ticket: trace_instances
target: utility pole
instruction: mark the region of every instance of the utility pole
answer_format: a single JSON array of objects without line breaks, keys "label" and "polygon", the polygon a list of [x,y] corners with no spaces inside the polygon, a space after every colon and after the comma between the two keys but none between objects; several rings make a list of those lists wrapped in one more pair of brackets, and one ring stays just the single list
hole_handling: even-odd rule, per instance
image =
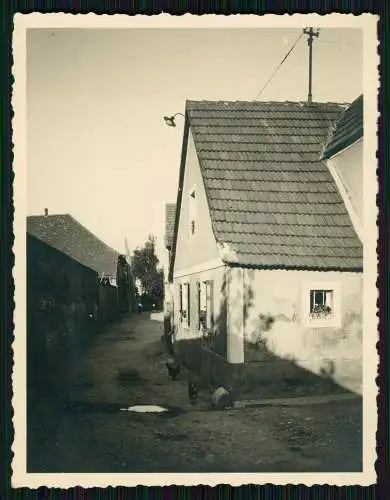
[{"label": "utility pole", "polygon": [[302,32],[308,36],[307,42],[308,40],[309,52],[309,81],[308,100],[309,105],[312,101],[312,50],[313,38],[319,36],[319,30],[314,31],[312,27],[308,28],[305,28]]}]

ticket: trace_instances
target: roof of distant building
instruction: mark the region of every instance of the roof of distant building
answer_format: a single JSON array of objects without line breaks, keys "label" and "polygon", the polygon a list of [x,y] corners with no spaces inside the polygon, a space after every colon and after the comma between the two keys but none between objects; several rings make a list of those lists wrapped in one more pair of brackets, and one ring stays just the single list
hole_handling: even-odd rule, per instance
[{"label": "roof of distant building", "polygon": [[363,119],[363,95],[360,95],[344,112],[336,123],[329,142],[325,150],[324,155],[325,158],[329,158],[348,147],[358,140],[363,137],[364,120]]},{"label": "roof of distant building", "polygon": [[166,248],[171,248],[173,243],[174,231],[175,218],[176,210],[176,204],[169,203],[165,205],[165,244]]},{"label": "roof of distant building", "polygon": [[73,217],[69,214],[64,214],[60,215],[54,215],[32,216],[27,217],[27,232],[37,238],[67,255],[75,260],[99,273],[99,275],[116,276],[119,253],[107,245],[82,225]]}]

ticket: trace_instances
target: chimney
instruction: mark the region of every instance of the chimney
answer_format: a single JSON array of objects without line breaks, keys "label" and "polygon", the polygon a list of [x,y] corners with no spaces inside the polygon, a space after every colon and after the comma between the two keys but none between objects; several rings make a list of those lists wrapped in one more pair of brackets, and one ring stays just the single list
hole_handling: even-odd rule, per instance
[{"label": "chimney", "polygon": [[48,216],[48,209],[46,208],[45,207],[44,212],[45,216]]}]

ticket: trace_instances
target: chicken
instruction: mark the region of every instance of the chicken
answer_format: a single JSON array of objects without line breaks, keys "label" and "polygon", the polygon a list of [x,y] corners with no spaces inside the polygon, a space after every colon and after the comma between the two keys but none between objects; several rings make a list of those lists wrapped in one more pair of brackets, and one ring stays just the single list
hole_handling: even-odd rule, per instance
[{"label": "chicken", "polygon": [[179,374],[180,370],[180,364],[174,361],[168,361],[167,360],[166,365],[168,372],[169,377],[173,380],[177,380],[176,379]]},{"label": "chicken", "polygon": [[195,404],[196,401],[198,396],[198,390],[195,384],[192,380],[189,380],[188,385],[188,394],[191,404]]}]

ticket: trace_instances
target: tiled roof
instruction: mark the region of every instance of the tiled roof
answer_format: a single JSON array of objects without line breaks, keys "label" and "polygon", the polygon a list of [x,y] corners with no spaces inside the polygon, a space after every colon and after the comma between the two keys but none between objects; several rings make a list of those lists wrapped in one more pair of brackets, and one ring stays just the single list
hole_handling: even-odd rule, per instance
[{"label": "tiled roof", "polygon": [[115,276],[117,271],[118,252],[108,246],[82,225],[68,213],[63,215],[31,216],[27,217],[27,232],[37,238],[67,255],[82,264],[94,270],[100,274]]},{"label": "tiled roof", "polygon": [[171,248],[173,243],[174,231],[175,218],[176,210],[176,204],[169,203],[171,204],[166,204],[165,209],[165,244],[166,248]]},{"label": "tiled roof", "polygon": [[360,270],[362,266],[362,245],[354,229],[340,194],[326,164],[320,158],[329,133],[330,126],[337,121],[344,109],[342,105],[330,103],[256,102],[201,102],[187,101],[187,123],[192,131],[207,195],[213,230],[217,241],[224,250],[224,261],[230,264],[268,268],[279,268]]},{"label": "tiled roof", "polygon": [[352,144],[363,136],[363,95],[361,95],[346,109],[336,124],[332,135],[324,153],[324,157],[329,158]]}]

